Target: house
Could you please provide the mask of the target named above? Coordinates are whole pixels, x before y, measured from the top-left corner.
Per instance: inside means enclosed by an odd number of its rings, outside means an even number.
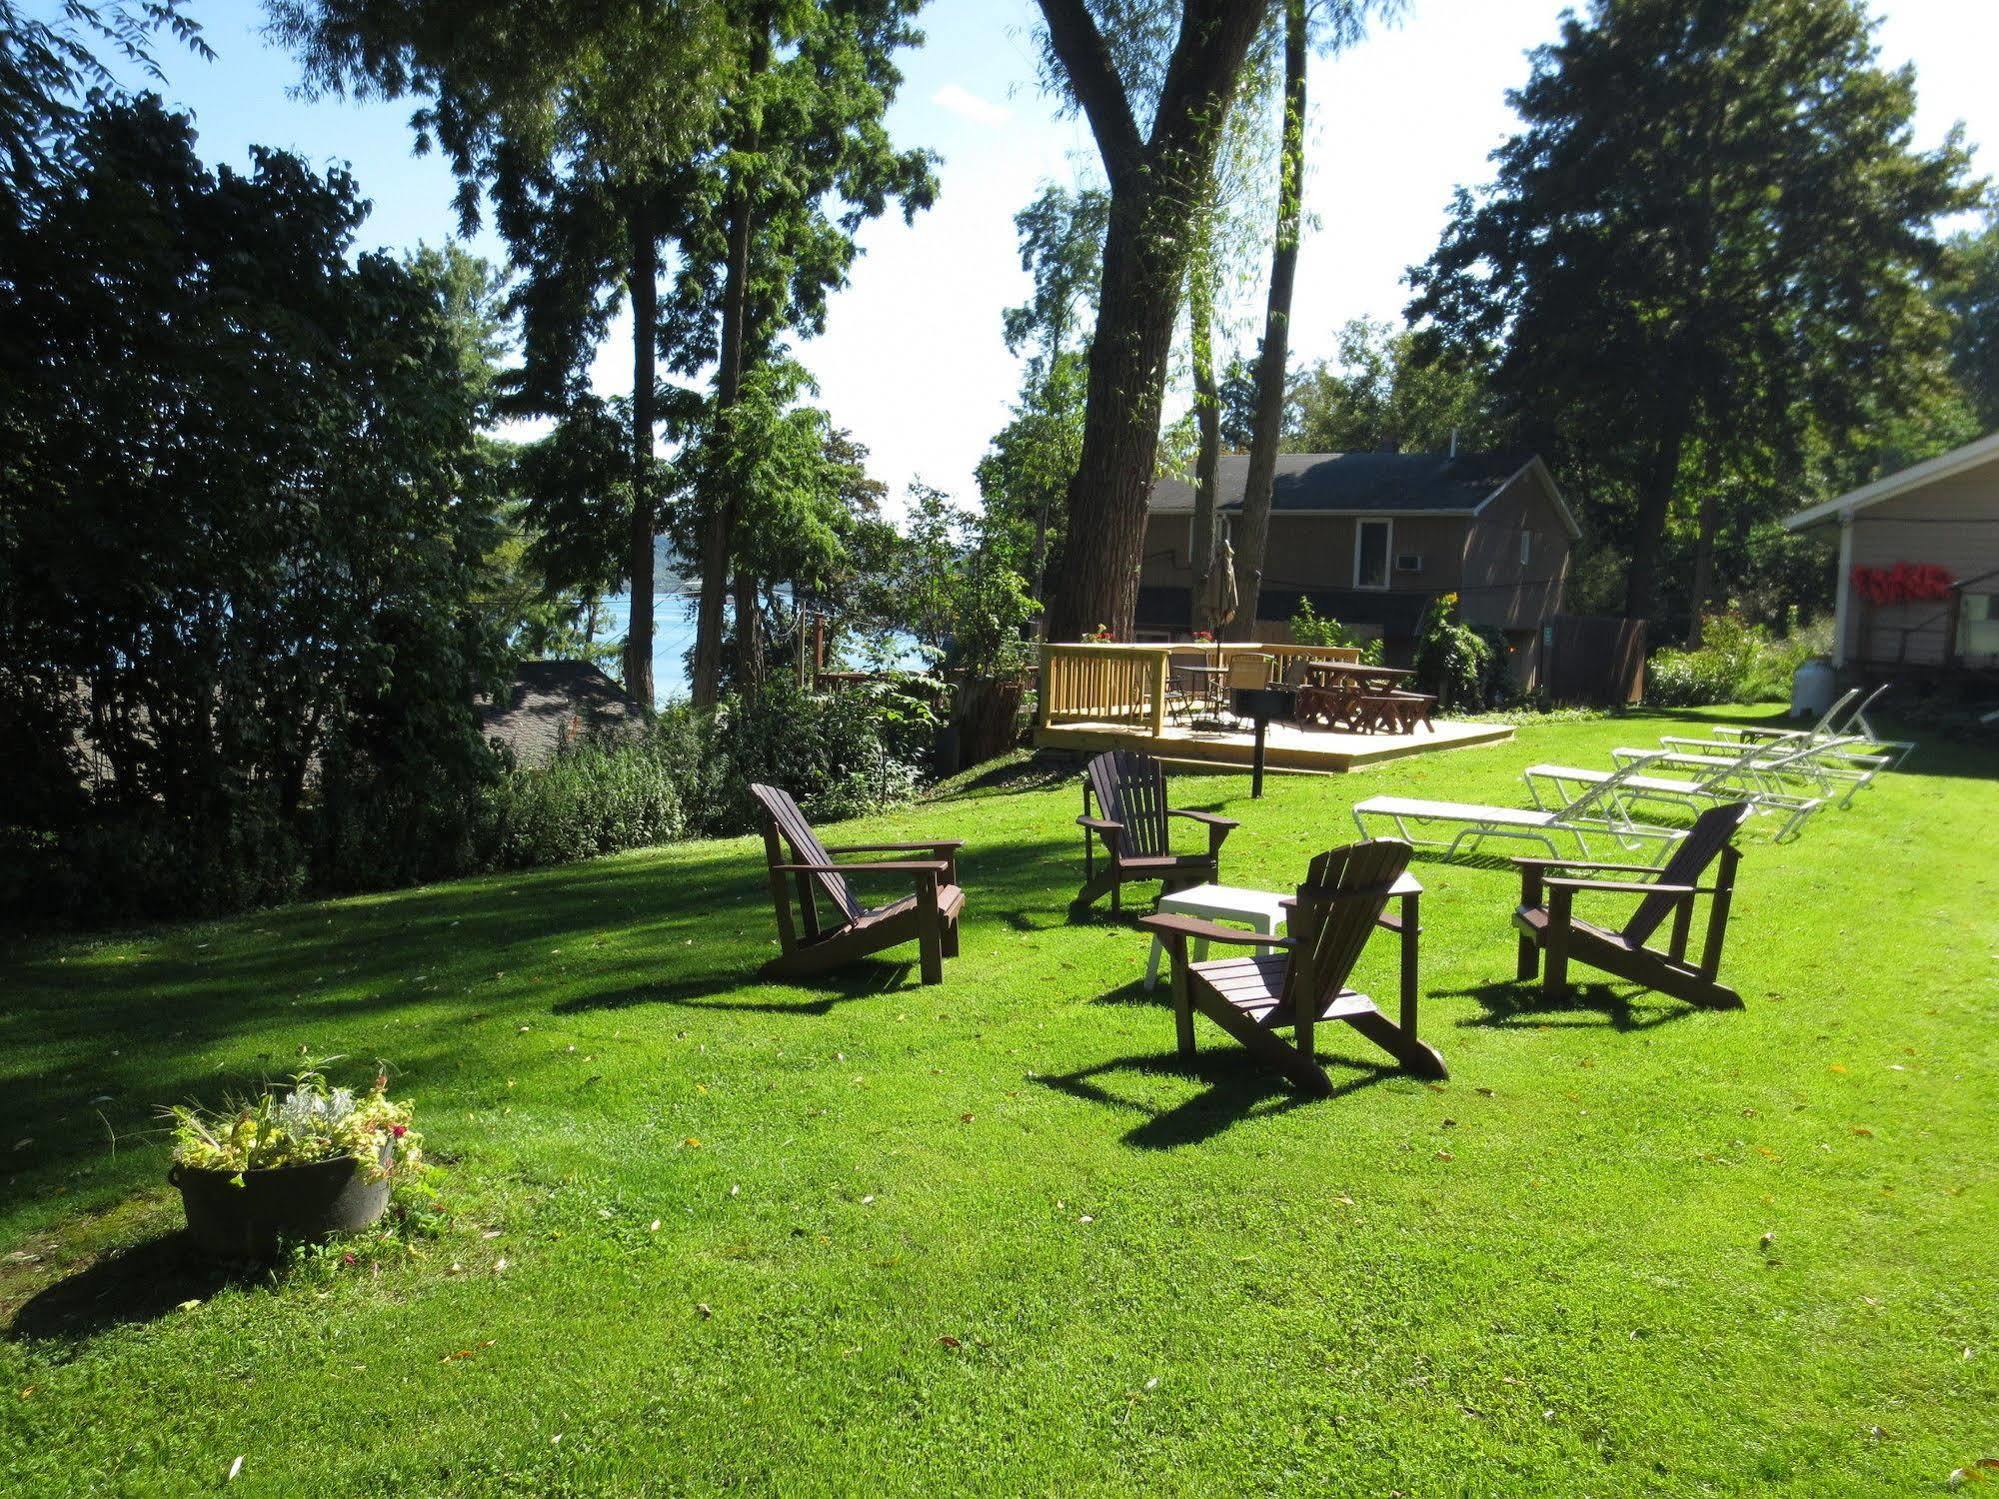
[[[520,767],[545,765],[564,750],[594,738],[610,738],[640,731],[648,716],[643,706],[593,663],[564,660],[522,661],[511,684],[496,700],[476,698],[474,706],[482,738],[505,747]]]
[[[1570,556],[1579,528],[1542,460],[1533,455],[1489,453],[1424,454],[1384,452],[1279,455],[1255,638],[1284,640],[1301,600],[1365,638],[1381,638],[1388,662],[1407,662],[1422,615],[1437,594],[1457,593],[1463,620],[1504,632],[1518,681],[1534,684],[1541,627],[1561,610]],[[1137,609],[1138,639],[1185,640],[1192,626],[1192,482],[1162,478],[1151,491]],[[1240,516],[1248,457],[1234,454],[1219,460],[1218,512],[1233,524]]]
[[[1839,552],[1833,664],[1854,675],[1999,669],[1999,431],[1980,440],[1794,514],[1782,523],[1793,532],[1837,532]]]

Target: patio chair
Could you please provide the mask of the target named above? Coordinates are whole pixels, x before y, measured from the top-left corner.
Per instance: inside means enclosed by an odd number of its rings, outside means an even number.
[[[1380,925],[1394,925],[1384,912],[1394,883],[1405,872],[1411,851],[1406,844],[1384,839],[1335,849],[1314,858],[1294,900],[1286,900],[1291,937],[1271,937],[1174,914],[1148,916],[1139,923],[1166,943],[1171,955],[1174,1011],[1179,1055],[1190,1058],[1195,1053],[1194,1012],[1206,1015],[1260,1059],[1309,1092],[1323,1096],[1333,1091],[1330,1079],[1315,1057],[1315,1026],[1341,1020],[1421,1077],[1444,1079],[1449,1073],[1439,1053],[1386,1017],[1372,999],[1346,986],[1369,935]],[[1267,949],[1257,956],[1190,962],[1189,941],[1251,945]],[[1287,1026],[1295,1032],[1289,1043],[1276,1033]]]
[[[1702,813],[1667,864],[1661,869],[1586,861],[1515,859],[1522,872],[1521,900],[1512,920],[1519,933],[1517,978],[1531,982],[1540,967],[1543,992],[1552,998],[1566,991],[1568,963],[1573,960],[1702,1007],[1741,1009],[1741,995],[1716,979],[1740,854],[1731,839],[1752,812],[1745,803],[1714,807]],[[1617,893],[1640,897],[1635,913],[1617,932],[1572,915],[1577,892]],[[1700,960],[1691,964],[1686,957],[1694,904],[1700,895],[1712,896]],[[1644,875],[1639,879],[1574,878],[1549,872],[1558,868]],[[1669,915],[1674,919],[1664,953],[1645,944]],[[1699,883],[1709,867],[1719,859],[1719,870],[1711,886]]]
[[[1228,834],[1238,826],[1237,821],[1205,812],[1167,808],[1164,769],[1156,759],[1134,751],[1107,751],[1088,762],[1083,783],[1083,814],[1076,821],[1083,830],[1086,877],[1074,904],[1087,908],[1108,891],[1113,912],[1120,911],[1123,883],[1159,881],[1166,890],[1218,880],[1219,852]],[[1169,818],[1183,818],[1207,828],[1209,843],[1206,853],[1175,854],[1171,848]],[[1106,859],[1103,870],[1096,869],[1095,848],[1100,839]]]
[[[1354,822],[1364,837],[1374,836],[1366,820],[1371,817],[1392,823],[1397,837],[1413,845],[1443,847],[1447,859],[1468,845],[1475,850],[1488,837],[1525,841],[1544,847],[1552,859],[1561,857],[1555,835],[1574,839],[1585,858],[1591,856],[1589,836],[1609,837],[1626,850],[1637,850],[1656,845],[1661,855],[1686,836],[1685,830],[1650,826],[1633,821],[1620,798],[1619,789],[1633,776],[1650,770],[1648,761],[1621,767],[1559,808],[1526,809],[1392,796],[1375,796],[1353,805]],[[1459,830],[1449,839],[1421,836],[1412,826],[1439,822],[1455,825]]]
[[[1847,690],[1810,729],[1795,729],[1750,725],[1714,724],[1713,732],[1717,739],[1797,745],[1841,739],[1855,741],[1854,748],[1869,755],[1892,751],[1890,768],[1898,768],[1918,746],[1916,742],[1887,740],[1873,730],[1865,714],[1893,685],[1885,682],[1862,698],[1860,687]]]
[[[1747,802],[1757,814],[1782,814],[1783,819],[1772,841],[1781,842],[1797,837],[1806,819],[1826,804],[1828,797],[1771,789],[1764,779],[1744,771],[1761,753],[1754,744],[1745,744],[1736,759],[1695,767],[1689,777],[1631,774],[1620,779],[1614,796],[1627,805],[1652,803],[1697,810],[1728,802]],[[1529,766],[1522,774],[1537,807],[1567,806],[1585,791],[1611,780],[1618,772],[1546,763]]]
[[[959,841],[822,846],[788,792],[763,784],[749,788],[760,805],[770,886],[782,951],[763,967],[771,978],[797,978],[815,975],[912,940],[919,943],[922,983],[940,984],[944,959],[959,954],[958,923],[964,899],[955,871]],[[880,907],[862,908],[848,886],[849,875],[895,876],[914,886],[911,893]],[[835,856],[858,853],[922,854],[927,857],[837,865]],[[832,907],[831,918],[822,925],[818,902],[821,897]],[[795,882],[798,912],[794,922],[790,893]]]
[[[1743,744],[1730,740],[1704,740],[1681,736],[1662,736],[1660,749],[1622,746],[1612,749],[1613,762],[1622,765],[1645,761],[1664,768],[1726,775],[1746,787],[1781,793],[1788,786],[1803,784],[1824,800],[1836,798],[1841,809],[1850,808],[1854,794],[1868,786],[1890,762],[1890,756],[1861,754],[1857,738],[1810,741],[1794,747],[1784,740],[1750,747],[1753,752],[1745,756]]]

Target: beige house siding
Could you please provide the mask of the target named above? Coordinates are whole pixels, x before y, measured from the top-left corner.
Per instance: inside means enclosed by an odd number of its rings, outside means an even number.
[[[1967,585],[1966,594],[1999,594],[1999,572],[1999,458],[1977,467],[1857,510],[1849,522],[1839,587],[1846,604],[1843,658],[1850,662],[1940,667],[1947,659],[1948,606],[1932,602],[1876,607],[1869,604],[1850,586],[1853,567],[1891,568],[1898,562],[1936,564]],[[1999,659],[1989,655],[1964,658],[1965,665],[1999,665]]]
[[[1463,619],[1509,631],[1534,630],[1561,606],[1572,547],[1567,532],[1539,474],[1531,470],[1519,474],[1472,519],[1466,532],[1460,581],[1450,584],[1460,592]],[[1532,539],[1527,562],[1521,562],[1521,537],[1524,530]]]

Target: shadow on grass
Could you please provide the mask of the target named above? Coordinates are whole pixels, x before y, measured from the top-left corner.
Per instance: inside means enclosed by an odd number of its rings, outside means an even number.
[[[80,1342],[117,1327],[150,1323],[167,1316],[190,1300],[205,1300],[227,1286],[259,1283],[270,1275],[268,1266],[220,1264],[198,1253],[184,1231],[176,1231],[110,1254],[42,1289],[21,1305],[6,1333],[13,1341]]]
[[[1035,1083],[1083,1101],[1145,1116],[1123,1136],[1125,1143],[1141,1149],[1170,1150],[1207,1141],[1242,1120],[1286,1112],[1303,1105],[1328,1102],[1402,1074],[1394,1067],[1365,1062],[1351,1062],[1358,1075],[1335,1084],[1331,1094],[1321,1097],[1304,1094],[1240,1051],[1223,1049],[1183,1059],[1176,1056],[1146,1055],[1119,1058],[1065,1074],[1037,1076]],[[1164,1109],[1141,1099],[1122,1096],[1098,1080],[1122,1072],[1144,1077],[1192,1079],[1207,1084],[1206,1091]]]
[[[1172,991],[1170,981],[1163,967],[1156,987],[1148,988],[1143,977],[1136,977],[1124,984],[1095,996],[1089,1003],[1097,1005],[1117,1005],[1162,1008],[1170,1007]]]
[[[1458,1020],[1457,1025],[1474,1028],[1555,1027],[1606,1026],[1623,1034],[1646,1031],[1697,1013],[1694,1008],[1658,995],[1646,1005],[1634,1004],[1634,996],[1651,995],[1651,991],[1599,982],[1573,986],[1565,996],[1547,999],[1536,981],[1499,980],[1461,989],[1433,991],[1432,998],[1473,998],[1485,1013]]]
[[[634,985],[559,1002],[550,1008],[553,1014],[570,1014],[660,1004],[689,1008],[779,1015],[824,1016],[840,1004],[892,992],[905,986],[918,965],[914,961],[861,959],[822,979],[788,981],[785,987],[808,987],[824,990],[817,998],[797,1001],[720,997],[755,992],[762,981],[752,972],[728,971],[696,979],[670,983]]]

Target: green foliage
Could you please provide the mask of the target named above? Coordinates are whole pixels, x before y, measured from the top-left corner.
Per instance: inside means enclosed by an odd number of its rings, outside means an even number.
[[[0,238],[0,428],[9,434],[0,481],[0,744],[31,794],[0,809],[58,872],[28,879],[28,895],[151,909],[178,896],[180,910],[284,897],[302,886],[320,820],[344,807],[463,802],[492,770],[473,725],[469,694],[496,674],[504,639],[476,598],[493,536],[489,467],[474,432],[478,408],[437,282],[384,254],[351,254],[366,207],[344,170],[319,175],[295,156],[256,149],[247,175],[200,164],[190,122],[149,99],[94,108],[62,148],[64,169],[42,184],[32,217]],[[60,871],[88,870],[88,889]]]
[[[566,749],[544,765],[514,770],[502,777],[484,798],[480,835],[486,867],[511,868],[536,867],[675,841],[687,832],[679,793],[689,771],[675,756],[673,740],[643,733],[635,736],[580,744]]]
[[[1459,362],[1412,357],[1416,336],[1372,319],[1355,319],[1340,330],[1337,358],[1321,362],[1295,376],[1288,397],[1285,449],[1300,452],[1371,452],[1390,445],[1409,451],[1448,452],[1454,444],[1469,451],[1493,445],[1499,436],[1481,368]]]
[[[1382,641],[1378,638],[1365,640],[1335,619],[1318,616],[1309,597],[1301,597],[1298,607],[1289,623],[1292,639],[1299,644],[1357,649],[1364,664],[1380,664],[1382,656]]]
[[[1789,700],[1792,674],[1807,657],[1826,654],[1830,645],[1830,621],[1813,630],[1798,630],[1781,637],[1731,611],[1704,619],[1702,647],[1692,651],[1669,647],[1654,652],[1647,665],[1645,701],[1653,706],[1678,707]]]
[[[164,1110],[172,1126],[175,1162],[197,1170],[237,1173],[319,1163],[348,1155],[375,1177],[418,1168],[422,1162],[421,1138],[412,1128],[413,1106],[387,1098],[387,1074],[378,1074],[369,1092],[330,1086],[323,1072],[309,1068],[294,1075],[287,1089],[265,1088],[251,1098],[229,1101],[219,1113],[183,1104]]]
[[[1690,7],[1679,0],[1598,0],[1564,20],[1561,40],[1534,53],[1531,79],[1511,97],[1524,128],[1497,151],[1498,181],[1477,193],[1460,192],[1440,248],[1412,277],[1422,354],[1474,367],[1491,361],[1499,406],[1523,440],[1616,501],[1591,518],[1599,540],[1630,559],[1630,612],[1652,617],[1667,564],[1663,540],[1675,493],[1717,495],[1757,520],[1791,504],[1814,451],[1840,448],[1926,401],[1938,382],[1947,321],[1929,298],[1929,282],[1948,262],[1934,224],[1979,202],[1960,134],[1927,152],[1913,148],[1914,75],[1881,67],[1867,14],[1855,0],[1730,0]]]
[[[702,832],[741,833],[758,825],[748,786],[754,782],[775,785],[790,792],[810,819],[834,820],[863,815],[907,802],[915,792],[920,773],[913,759],[900,758],[888,742],[891,735],[901,738],[912,710],[905,693],[803,693],[779,673],[755,697],[727,697],[714,716],[699,777],[699,799],[687,802]]]
[[[1466,625],[1455,619],[1458,595],[1447,593],[1433,599],[1418,626],[1415,665],[1419,689],[1436,696],[1442,711],[1475,711],[1504,704],[1511,695],[1505,641],[1496,631]]]
[[[1999,205],[1988,208],[1986,222],[1978,229],[1965,231],[1950,241],[1956,264],[1941,290],[1940,303],[1953,319],[1951,358],[1953,369],[1983,431],[1999,427]]]

